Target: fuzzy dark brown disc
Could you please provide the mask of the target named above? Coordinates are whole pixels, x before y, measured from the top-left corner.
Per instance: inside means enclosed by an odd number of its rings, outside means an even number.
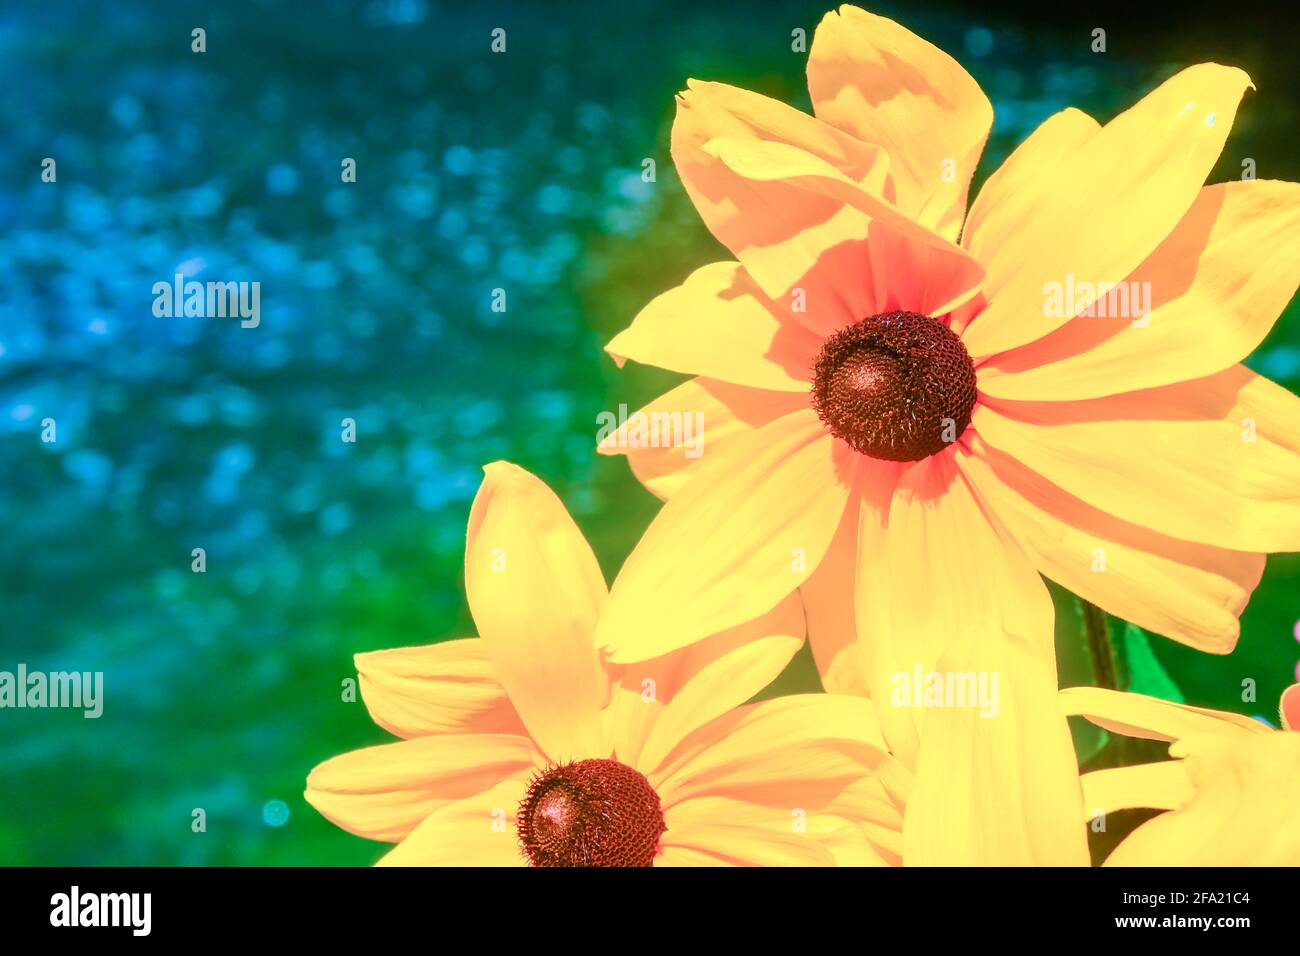
[[[967,429],[976,398],[976,377],[973,363],[961,340],[943,324],[919,313],[897,311],[872,316],[840,330],[826,338],[814,368],[812,405],[829,430],[858,452],[879,459],[904,462],[919,461],[945,448]]]
[[[534,866],[585,867],[651,867],[661,835],[666,829],[658,795],[639,771],[611,759],[587,759],[551,768],[534,779],[521,803],[516,821],[521,848]]]

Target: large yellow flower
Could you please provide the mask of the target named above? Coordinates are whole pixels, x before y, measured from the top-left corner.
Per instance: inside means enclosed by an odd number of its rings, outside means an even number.
[[[1206,63],[1179,72],[1105,126],[1073,108],[1050,117],[990,177],[967,213],[965,194],[993,117],[986,95],[953,59],[892,21],[846,6],[819,24],[806,68],[815,117],[746,90],[692,81],[679,98],[671,145],[675,166],[702,219],[736,259],[707,265],[652,302],[607,348],[615,356],[694,375],[601,445],[605,453],[627,453],[639,478],[667,502],[619,576],[597,640],[619,662],[657,656],[767,611],[798,587],[808,603],[811,638],[828,687],[880,695],[896,672],[931,667],[951,635],[975,621],[1019,634],[1050,635],[1051,603],[1040,573],[1126,620],[1204,650],[1226,654],[1239,636],[1238,616],[1261,575],[1265,552],[1300,548],[1300,399],[1238,364],[1262,339],[1295,290],[1300,259],[1300,184],[1252,180],[1204,187],[1250,79],[1239,69]],[[705,450],[654,430],[653,412],[704,413]],[[891,735],[905,754],[915,752],[915,727],[898,726]]]
[[[804,641],[803,612],[796,597],[780,603],[769,615],[635,667],[605,664],[593,638],[608,591],[593,552],[557,497],[538,479],[512,464],[490,464],[471,511],[466,552],[466,592],[481,637],[356,656],[365,703],[376,722],[405,740],[337,756],[312,770],[305,796],[322,814],[351,833],[398,844],[381,862],[392,865],[790,865],[881,864],[898,858],[899,813],[871,772],[885,747],[866,699],[813,693],[744,704],[778,675]]]
[[[1171,761],[1096,771],[1083,775],[1083,797],[1089,816],[1134,807],[1168,810],[1135,829],[1106,859],[1107,866],[1195,866],[1300,865],[1300,683],[1285,690],[1279,710],[1282,731],[1275,731],[1259,721],[1236,714],[1191,707],[1144,696],[1093,688],[1070,688],[1060,693],[1066,713],[1080,714],[1115,733],[1171,742]]]

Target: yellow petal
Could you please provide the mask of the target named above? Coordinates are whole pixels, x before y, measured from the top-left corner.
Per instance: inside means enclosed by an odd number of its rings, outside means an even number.
[[[858,141],[801,112],[765,97],[723,85],[691,82],[689,89],[679,95],[671,139],[671,155],[687,192],[708,228],[737,258],[771,298],[780,299],[799,278],[812,270],[826,251],[865,238],[868,224],[862,213],[833,198],[811,194],[778,182],[756,182],[738,176],[702,146],[717,137],[782,143],[821,159],[834,169],[843,170],[848,181],[876,194],[883,188],[888,159],[881,148]]]
[[[825,15],[815,34],[808,61],[808,83],[816,115],[862,140],[883,146],[890,156],[890,173],[899,209],[949,238],[955,239],[963,218],[968,186],[993,119],[992,107],[977,84],[953,58],[896,23],[847,5]]]
[[[862,698],[823,694],[786,696],[737,708],[696,731],[674,749],[665,763],[648,777],[667,806],[697,796],[729,796],[769,805],[811,809],[833,806],[847,788],[860,784],[885,756],[884,745],[869,702]],[[876,811],[882,823],[896,817],[896,812],[881,790],[876,792]]]
[[[895,691],[919,669],[924,674],[933,670],[940,654],[953,638],[976,628],[987,627],[1032,634],[1052,633],[1053,612],[1050,595],[1022,548],[991,521],[948,452],[909,467],[888,500],[887,519],[879,507],[863,506],[859,531],[855,614],[870,691],[892,752],[907,766],[915,766],[919,712],[908,704],[895,704]],[[875,492],[867,491],[868,503],[875,498]]]
[[[653,865],[657,867],[711,867],[732,866],[736,865],[718,857],[700,850],[687,847],[669,846],[662,848],[659,854],[655,857]]]
[[[1081,780],[1083,789],[1085,814],[1088,820],[1123,809],[1140,808],[1167,810],[1181,807],[1195,795],[1181,760],[1169,760],[1161,762],[1103,769],[1083,774]]]
[[[1300,274],[1300,184],[1270,181],[1245,181],[1205,187],[1169,237],[1106,299],[1105,315],[1079,316],[1032,345],[986,362],[979,369],[980,390],[990,396],[1007,399],[1057,401],[1098,397],[1198,378],[1226,369],[1245,358],[1264,338],[1295,291]],[[1151,313],[1135,317],[1134,289]]]
[[[1000,286],[1020,264],[1002,254],[1001,242],[1010,230],[1020,227],[1032,211],[1021,204],[1023,193],[1033,187],[1033,181],[1066,159],[1101,129],[1096,120],[1077,109],[1068,108],[1050,116],[1016,147],[999,168],[988,177],[970,208],[962,231],[961,244],[978,258]]]
[[[962,468],[980,495],[1026,549],[1041,573],[1118,617],[1202,650],[1218,654],[1232,651],[1240,632],[1239,616],[1262,573],[1266,556],[1180,540],[1116,518],[1078,499],[972,435],[958,453]]]
[[[732,823],[776,833],[805,833],[828,849],[839,866],[901,865],[902,815],[885,795],[879,781],[865,775],[847,783],[809,781],[806,785],[779,780],[725,795],[698,795],[665,806],[664,814],[669,836],[684,827],[694,828],[719,823]]]
[[[758,693],[778,676],[803,644],[805,625],[799,597],[791,594],[769,614],[656,659],[639,663],[614,666],[610,721],[616,758],[647,773],[654,771],[668,751],[688,734]]]
[[[1013,209],[995,222],[991,214],[980,229],[981,241],[997,246],[1000,258],[1016,267],[990,273],[982,287],[990,306],[964,331],[963,340],[976,360],[1038,340],[1073,317],[1044,315],[1044,282],[1065,282],[1068,274],[1077,281],[1117,283],[1129,274],[1167,237],[1192,204],[1220,153],[1249,78],[1242,70],[1211,64],[1200,64],[1181,71],[1074,149],[1064,160],[1023,179]]]
[[[839,528],[824,558],[800,590],[806,615],[808,636],[823,686],[830,693],[869,695],[864,665],[860,654],[854,612],[854,585],[858,560],[857,537],[860,504],[856,498],[851,498]]]
[[[1095,120],[1078,110],[1070,108],[1053,115],[1037,127],[988,178],[970,209],[962,231],[961,244],[979,259],[986,272],[995,276],[994,284],[1002,286],[1011,274],[1023,266],[1022,260],[1001,255],[1002,238],[1007,231],[1021,228],[1025,217],[1032,214],[1034,207],[1023,205],[1022,198],[1033,179],[1040,177],[1043,171],[1057,165],[1100,129]],[[962,305],[950,318],[949,326],[961,336],[970,322],[988,307],[987,295],[982,294]]]
[[[970,706],[927,706],[923,718],[915,787],[908,802],[904,825],[904,860],[907,865],[1088,865],[1089,859],[1077,765],[1068,726],[1057,702],[1050,629],[1024,638],[988,629],[951,644],[935,669],[945,675],[981,674],[998,677],[995,712]]]
[[[754,388],[807,393],[821,340],[806,328],[781,313],[737,263],[721,262],[700,267],[683,284],[656,297],[605,349],[621,364],[627,359],[673,371],[704,376]]]
[[[901,817],[890,807],[883,811],[891,817],[887,825],[876,821],[881,812],[879,783],[865,778],[859,783],[846,788],[841,797],[827,804],[819,794],[817,806],[790,806],[785,803],[762,803],[731,796],[704,796],[694,797],[665,808],[665,818],[669,833],[686,828],[693,829],[723,823],[736,824],[776,834],[801,833],[829,850],[836,866],[880,866],[901,864]]]
[[[639,764],[646,773],[658,767],[666,756],[683,738],[733,707],[741,705],[776,679],[803,643],[805,627],[801,604],[797,596],[792,594],[767,616],[675,653],[687,658],[683,665],[688,675],[678,692],[666,699],[663,710],[654,724],[639,759]],[[712,641],[717,641],[720,647],[706,647]],[[638,665],[625,665],[635,671]]]
[[[1266,725],[1242,715],[1174,703],[1145,695],[1090,687],[1073,687],[1061,691],[1061,703],[1066,715],[1079,715],[1112,732],[1144,739],[1175,741],[1185,737],[1207,734],[1222,736],[1235,740],[1271,732]]]
[[[379,866],[429,866],[480,867],[524,866],[527,862],[519,844],[515,824],[515,813],[527,789],[527,776],[516,776],[481,794],[451,803],[434,811],[405,839],[378,862]]]
[[[880,782],[886,793],[900,811],[905,808],[915,786],[915,775],[913,769],[905,765],[892,754],[886,757],[875,769],[875,776]],[[901,840],[897,849],[901,856]]]
[[[896,267],[890,272],[873,256],[872,273],[876,280],[900,294],[892,305],[929,315],[939,315],[956,307],[977,293],[984,271],[977,261],[953,242],[899,212],[893,205],[857,184],[818,157],[783,143],[724,137],[706,142],[702,151],[717,158],[741,180],[758,187],[792,189],[802,196],[790,196],[787,201],[818,205],[830,198],[864,215],[874,230],[884,229],[879,238],[888,243],[880,257]],[[809,270],[800,259],[789,257],[784,250],[758,249],[750,245],[746,265],[759,253],[764,257],[764,274],[753,273],[766,292],[775,298],[781,296]],[[875,253],[876,237],[874,232],[869,246]]]
[[[353,751],[320,763],[308,776],[305,798],[325,817],[347,831],[370,839],[394,842],[405,838],[418,823],[439,807],[489,790],[503,780],[544,766],[545,760],[527,737],[502,734],[466,734],[425,737]]]
[[[902,866],[901,850],[901,835],[888,834],[891,842],[900,844],[898,853],[890,850],[872,836],[879,832],[876,828],[867,828],[867,840],[862,838],[862,829],[847,821],[834,825],[829,818],[820,818],[817,825],[825,827],[816,834],[818,842],[829,850],[837,867],[871,867]]]
[[[766,613],[807,578],[824,554],[848,499],[847,462],[812,410],[807,409],[770,422],[703,465],[661,511],[625,563],[613,587],[596,638],[614,663],[652,659]]]
[[[361,692],[369,713],[377,724],[399,737],[410,738],[435,734],[496,733],[528,735],[488,658],[484,643],[477,639],[461,639],[430,645],[362,653],[355,656]]]
[[[1243,551],[1286,551],[1300,549],[1300,435],[1294,425],[1300,418],[1300,399],[1239,365],[1209,378],[1105,398],[1073,402],[1014,403],[982,401],[971,416],[974,429],[989,445],[1012,456],[1054,484],[1103,511],[1170,536]]]
[[[609,455],[626,454],[633,472],[649,491],[665,501],[680,489],[705,459],[705,451],[718,456],[737,438],[748,435],[761,426],[808,405],[807,395],[748,388],[698,377],[673,389],[634,412],[609,433],[599,437],[598,453]],[[694,416],[688,432],[686,416]]]
[[[1005,235],[1024,227],[1024,220],[1035,212],[1032,203],[1026,204],[1025,197],[1032,195],[1033,181],[1068,157],[1101,128],[1096,121],[1073,107],[1050,116],[1023,141],[985,183],[970,210],[963,228],[961,244],[979,259],[992,279],[984,285],[1001,287],[1024,263],[1020,258],[1004,255],[1002,251]],[[959,308],[950,319],[950,326],[959,336],[988,306],[988,295],[982,294]]]
[[[498,462],[485,467],[485,477],[471,509],[466,550],[466,590],[470,608],[495,669],[512,702],[534,739],[554,762],[608,754],[601,713],[608,700],[608,682],[592,638],[607,593],[602,572],[586,540],[554,493],[535,477],[510,463]]]
[[[686,850],[702,855],[693,859],[709,858],[711,865],[782,867],[834,866],[834,857],[826,847],[804,834],[777,831],[723,822],[711,822],[706,825],[672,828],[663,836],[664,852]],[[669,859],[675,862],[684,859],[675,853]],[[709,865],[701,862],[696,865]]]
[[[678,142],[689,140],[689,145],[698,146],[714,138],[725,136],[786,144],[812,154],[839,171],[847,178],[872,192],[883,192],[890,159],[881,146],[853,135],[789,105],[749,90],[721,83],[692,80],[679,97],[689,109],[689,115],[679,115]]]
[[[1158,816],[1139,827],[1122,842],[1106,861],[1106,866],[1300,866],[1300,779],[1300,734],[1269,733],[1203,754],[1187,757],[1187,771],[1197,795],[1181,809]]]

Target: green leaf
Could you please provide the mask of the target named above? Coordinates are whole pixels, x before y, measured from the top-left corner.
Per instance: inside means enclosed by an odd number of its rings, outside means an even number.
[[[1129,676],[1128,690],[1182,704],[1185,699],[1180,689],[1155,656],[1146,633],[1129,622],[1124,629],[1122,644]]]
[[[1055,640],[1059,681],[1062,687],[1094,685],[1095,680],[1084,631],[1078,601],[1072,593],[1052,582],[1047,582],[1055,606]],[[1069,723],[1077,757],[1081,765],[1089,764],[1106,746],[1111,737],[1105,730],[1079,717],[1071,717]]]

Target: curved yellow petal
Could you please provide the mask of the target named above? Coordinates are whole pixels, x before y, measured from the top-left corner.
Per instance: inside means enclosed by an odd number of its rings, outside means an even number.
[[[358,750],[327,760],[312,770],[308,777],[305,799],[330,821],[350,832],[370,839],[394,842],[405,838],[419,822],[438,808],[491,789],[504,779],[528,773],[545,765],[545,759],[527,737],[502,734],[465,734],[425,737]]]
[[[862,767],[854,765],[848,776],[836,773],[816,778],[790,779],[784,766],[771,765],[780,771],[767,780],[755,780],[742,786],[724,788],[722,793],[705,792],[665,804],[665,819],[670,833],[681,827],[730,822],[781,833],[809,834],[831,852],[838,865],[902,865],[902,813],[874,772],[867,776]],[[884,757],[876,767],[882,766],[890,758]]]
[[[1112,853],[1105,866],[1300,866],[1300,779],[1300,734],[1273,733],[1241,740],[1234,745],[1190,756],[1184,762],[1197,795],[1179,810],[1159,815],[1130,834]]]
[[[883,149],[858,141],[797,110],[760,95],[722,85],[691,82],[689,89],[679,94],[671,138],[671,155],[687,192],[710,232],[732,252],[769,297],[780,300],[799,278],[813,271],[827,250],[866,238],[868,221],[861,212],[830,196],[814,195],[783,183],[751,181],[737,174],[702,147],[717,137],[780,143],[824,160],[832,169],[844,170],[847,179],[873,193],[882,190],[888,161]]]
[[[808,84],[816,116],[862,140],[882,146],[889,153],[891,181],[899,209],[951,239],[955,239],[962,221],[970,181],[994,117],[991,105],[975,81],[953,58],[893,21],[845,5],[825,15],[814,36],[808,63]]]
[[[906,865],[1088,865],[1089,859],[1077,765],[1070,733],[1057,699],[1051,628],[1024,637],[984,627],[952,642],[936,664],[935,671],[944,676],[979,675],[997,679],[994,708],[964,705],[956,695],[924,710],[915,783],[904,818],[904,861]]]
[[[885,748],[869,702],[862,698],[823,694],[785,696],[737,708],[696,731],[675,748],[665,763],[648,777],[667,806],[697,796],[728,796],[769,805],[818,809],[834,805],[846,791],[863,784],[875,766],[885,758]],[[884,822],[897,818],[897,812],[882,790],[876,789],[871,818]],[[854,790],[853,800],[870,799],[868,792]]]
[[[1226,369],[1245,358],[1264,338],[1294,293],[1300,276],[1300,184],[1258,180],[1206,186],[1167,239],[1106,300],[1105,315],[1079,316],[1030,346],[985,362],[979,369],[980,390],[987,395],[1003,399],[1054,401],[1093,398],[1199,378]],[[1150,314],[1135,317],[1134,291]]]
[[[982,288],[990,306],[965,329],[962,340],[976,360],[1038,340],[1074,316],[1046,314],[1044,284],[1050,282],[1118,283],[1128,275],[1167,237],[1192,204],[1220,153],[1250,78],[1241,70],[1207,62],[1181,71],[1074,149],[1064,160],[1022,180],[1014,212],[995,224],[991,217],[980,230],[982,240],[997,245],[999,257],[1011,266],[988,275]],[[1085,308],[1093,296],[1083,296],[1078,308]]]
[[[705,378],[696,378],[683,383],[634,412],[601,439],[596,451],[606,455],[626,455],[634,474],[650,492],[665,501],[677,492],[705,460],[705,452],[719,456],[735,439],[751,434],[759,427],[808,405],[808,395],[748,388]],[[694,416],[687,431],[687,416]]]
[[[817,841],[829,850],[837,867],[873,867],[900,866],[902,862],[901,851],[901,835],[887,834],[889,842],[899,844],[899,851],[892,850],[873,837],[878,831],[874,828],[867,828],[867,840],[862,838],[861,829],[847,820],[836,824],[831,822],[833,818],[825,817],[818,820],[818,824],[823,827],[816,835]]]
[[[1172,741],[1207,734],[1221,736],[1236,740],[1270,732],[1270,728],[1256,720],[1237,714],[1175,703],[1140,694],[1090,687],[1072,687],[1061,691],[1061,704],[1066,715],[1079,715],[1110,731],[1127,736],[1147,739]]]
[[[737,262],[718,262],[698,268],[683,284],[658,296],[638,314],[631,325],[616,336],[605,348],[621,364],[628,358],[640,363],[760,389],[807,393],[821,340],[806,328],[786,316],[767,298]]]
[[[489,660],[484,643],[477,639],[461,639],[423,646],[392,649],[358,654],[354,657],[363,699],[373,721],[398,737],[408,738],[439,734],[484,733],[528,734]]]
[[[987,272],[995,275],[997,285],[1003,284],[1010,273],[1022,267],[1022,260],[1001,255],[1001,240],[1006,231],[1021,228],[1021,220],[1033,212],[1032,206],[1021,205],[1029,180],[1041,176],[1043,170],[1058,164],[1101,128],[1096,121],[1081,111],[1071,108],[1053,115],[1037,127],[987,179],[968,213],[961,235],[961,245],[975,255]],[[988,297],[982,293],[955,310],[949,319],[950,329],[962,336],[969,323],[987,308]]]
[[[1020,228],[1033,211],[1024,204],[1024,195],[1043,172],[1068,158],[1102,128],[1095,119],[1077,109],[1067,108],[1047,118],[1028,136],[986,180],[970,209],[963,227],[961,245],[976,255],[999,286],[1022,264],[1002,254],[1001,243],[1010,231]]]
[[[978,402],[971,424],[986,443],[1012,456],[1054,484],[1103,511],[1170,536],[1236,550],[1266,552],[1300,550],[1300,434],[1294,426],[1300,419],[1300,398],[1239,365],[1209,378],[1105,398],[1073,402]]]
[[[480,794],[448,804],[433,811],[401,843],[382,858],[377,865],[385,866],[515,867],[527,864],[518,841],[515,825],[515,813],[527,789],[528,776],[513,777]]]
[[[666,702],[653,727],[638,760],[643,771],[654,770],[682,739],[711,720],[751,698],[774,680],[802,646],[805,628],[801,605],[796,595],[790,595],[772,612],[754,623],[731,629],[718,637],[731,649],[696,670]],[[707,641],[675,653],[689,656],[697,646],[710,655],[717,652],[704,646]],[[698,665],[687,663],[688,670]]]
[[[1088,820],[1123,809],[1142,808],[1165,810],[1176,809],[1189,801],[1195,793],[1182,762],[1178,759],[1161,762],[1103,769],[1083,774],[1081,778],[1085,815]]]
[[[984,626],[1028,634],[1052,633],[1053,611],[1048,589],[1022,549],[983,508],[948,452],[907,468],[884,509],[869,504],[877,495],[868,489],[859,528],[855,615],[870,691],[891,750],[905,765],[915,766],[919,712],[901,689],[914,681],[914,674],[932,672],[941,653],[954,638]]]
[[[654,860],[653,865],[657,867],[710,867],[733,866],[734,864],[704,851],[689,847],[668,846],[662,848]]]
[[[915,775],[913,769],[905,765],[891,753],[875,769],[875,774],[888,796],[900,812],[905,808],[915,786]],[[897,850],[901,856],[901,840],[900,840]]]
[[[875,309],[892,306],[935,316],[949,311],[976,295],[984,275],[981,265],[958,245],[898,211],[892,204],[856,183],[824,161],[807,152],[783,143],[720,136],[704,145],[702,151],[717,158],[740,179],[751,184],[774,184],[803,193],[801,197],[790,196],[790,201],[819,204],[829,198],[863,214],[873,230],[868,246],[872,252],[871,275],[882,289],[893,293],[893,299],[882,301],[878,292]],[[787,291],[806,271],[798,260],[783,258],[767,265],[767,274],[772,280],[772,288],[763,287],[774,299]]]
[[[554,762],[608,754],[608,745],[600,714],[608,701],[608,682],[592,637],[606,596],[606,584],[593,552],[559,499],[539,479],[513,464],[498,462],[488,465],[471,510],[466,547],[466,590],[470,608],[496,671],[513,704],[535,740]]]
[[[847,461],[810,408],[771,422],[709,460],[663,508],[623,566],[600,621],[596,639],[616,664],[654,658],[764,614],[804,581],[824,554],[848,499]]]
[[[728,823],[712,822],[706,825],[680,827],[663,835],[665,849],[694,851],[714,860],[713,865],[780,867],[821,867],[834,865],[834,857],[826,847],[804,834],[776,831]]]
[[[709,721],[752,698],[779,675],[802,645],[805,629],[804,615],[797,595],[790,595],[769,614],[655,659],[639,663],[614,666],[610,721],[617,759],[648,774],[680,740]]]
[[[991,448],[977,436],[972,434],[958,454],[961,467],[980,495],[1000,517],[1011,533],[1023,544],[1041,573],[1118,617],[1212,654],[1232,651],[1240,632],[1239,616],[1261,576],[1266,556],[1175,539],[1105,513],[1059,488],[1005,454]]]
[[[857,536],[860,505],[857,497],[851,497],[840,525],[824,558],[800,589],[807,622],[808,637],[823,686],[830,693],[869,695],[864,666],[861,658],[854,614],[854,588],[858,559]]]
[[[680,116],[679,142],[693,146],[724,136],[787,144],[818,157],[850,180],[877,194],[884,190],[889,161],[886,151],[879,145],[866,141],[787,104],[752,91],[720,83],[691,79],[679,98],[690,110],[690,116]]]

